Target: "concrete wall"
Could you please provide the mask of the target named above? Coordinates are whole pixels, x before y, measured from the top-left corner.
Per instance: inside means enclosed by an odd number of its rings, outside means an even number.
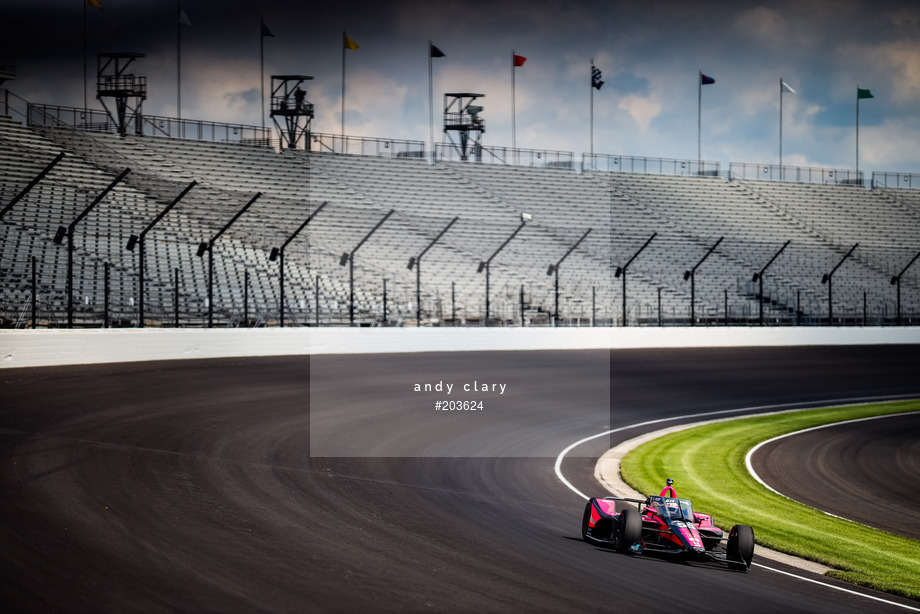
[[[683,347],[842,345],[920,343],[920,328],[837,328],[668,327],[662,328],[323,328],[199,329],[0,330],[0,368],[224,357],[352,353],[387,353],[398,352]]]

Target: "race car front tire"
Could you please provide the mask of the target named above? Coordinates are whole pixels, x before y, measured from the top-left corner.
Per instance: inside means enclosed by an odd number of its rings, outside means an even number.
[[[584,512],[581,529],[582,539],[589,542],[588,534],[589,524],[590,523],[591,511],[593,503],[593,498],[587,502]]]
[[[730,532],[726,549],[727,553],[728,564],[731,568],[742,571],[747,571],[750,567],[753,558],[754,546],[754,533],[752,527],[745,525],[734,525]]]
[[[617,541],[617,551],[623,553],[627,552],[632,546],[641,540],[642,520],[638,510],[627,509],[620,513],[617,525],[618,538]]]

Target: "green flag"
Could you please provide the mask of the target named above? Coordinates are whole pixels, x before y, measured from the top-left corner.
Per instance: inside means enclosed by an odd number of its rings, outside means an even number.
[[[264,37],[274,37],[274,35],[270,30],[264,23],[264,22],[265,21],[261,22],[261,36]]]
[[[874,97],[869,89],[863,89],[857,88],[857,99],[870,99]]]

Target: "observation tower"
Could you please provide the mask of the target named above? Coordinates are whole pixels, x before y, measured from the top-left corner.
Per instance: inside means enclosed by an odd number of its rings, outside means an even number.
[[[272,81],[270,115],[278,131],[282,148],[296,149],[302,138],[304,142],[304,149],[309,151],[311,147],[310,133],[314,110],[313,104],[306,100],[306,92],[301,86],[305,80],[313,80],[313,76],[299,75],[276,75],[271,77]]]
[[[477,98],[485,97],[482,93],[444,93],[444,131],[453,147],[459,154],[462,161],[469,161],[471,154],[474,161],[481,162],[482,158],[481,143],[482,135],[485,131],[485,120],[478,115],[484,110],[482,106],[473,104]]]
[[[142,105],[147,95],[147,84],[145,76],[138,76],[126,72],[128,68],[136,59],[145,57],[145,54],[130,52],[112,52],[97,54],[97,98],[115,123],[119,134],[123,136],[127,134],[128,126],[133,123],[135,134],[143,134],[143,121]],[[114,113],[105,102],[107,98],[114,99]]]

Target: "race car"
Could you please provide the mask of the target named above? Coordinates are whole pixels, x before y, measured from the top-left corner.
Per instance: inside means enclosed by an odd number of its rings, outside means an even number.
[[[592,498],[587,502],[582,521],[582,537],[587,542],[614,548],[619,552],[637,554],[645,552],[674,555],[684,560],[714,561],[727,563],[730,568],[745,571],[749,569],[753,559],[754,543],[753,529],[746,525],[733,525],[726,540],[721,529],[713,525],[711,515],[693,512],[690,500],[655,496],[643,500],[614,497]],[[629,507],[617,512],[617,502],[636,503],[636,510]]]

